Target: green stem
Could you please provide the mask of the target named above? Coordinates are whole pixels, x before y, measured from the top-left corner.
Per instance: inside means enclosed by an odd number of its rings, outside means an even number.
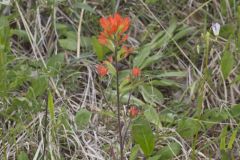
[[[46,152],[47,152],[46,148],[47,150],[47,132],[48,118],[48,106],[46,103],[45,110],[45,116],[44,131],[44,143],[43,158],[45,160],[47,156]]]
[[[124,156],[123,158],[123,147],[124,149],[122,137],[121,130],[122,126],[121,128],[120,112],[120,100],[119,85],[119,75],[118,64],[117,55],[117,51],[115,48],[114,52],[115,58],[116,75],[116,82],[117,98],[117,112],[118,126],[119,132],[118,130],[119,134],[119,138],[120,150],[120,154],[121,160],[123,160]]]

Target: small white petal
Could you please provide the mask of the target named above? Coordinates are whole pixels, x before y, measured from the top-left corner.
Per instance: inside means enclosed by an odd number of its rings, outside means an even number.
[[[218,23],[213,23],[211,29],[212,29],[215,36],[218,36],[220,31],[220,24]]]

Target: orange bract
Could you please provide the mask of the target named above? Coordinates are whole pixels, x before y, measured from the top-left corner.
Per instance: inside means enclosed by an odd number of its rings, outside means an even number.
[[[103,34],[105,33],[101,32],[98,38],[99,43],[103,45],[107,45],[108,43],[108,38]]]
[[[120,44],[127,40],[128,36],[126,35],[122,35],[128,30],[130,23],[130,19],[127,17],[122,17],[117,13],[116,13],[112,16],[104,17],[100,19],[100,24],[103,29],[103,30],[100,34],[98,38],[100,44],[105,45],[109,45],[109,41],[113,40],[117,43],[115,44]]]
[[[119,33],[123,33],[127,31],[129,27],[130,21],[131,20],[127,17],[125,18],[121,17],[118,13],[116,13],[112,16],[110,16],[106,18],[104,17],[100,19],[100,22],[101,26],[104,30],[103,32],[109,36],[110,36],[117,33],[117,32]]]
[[[132,75],[135,77],[139,77],[141,73],[141,71],[138,67],[134,67],[132,70]]]
[[[100,64],[96,66],[97,73],[102,77],[106,75],[107,75],[108,71],[108,67],[107,69],[104,65]]]

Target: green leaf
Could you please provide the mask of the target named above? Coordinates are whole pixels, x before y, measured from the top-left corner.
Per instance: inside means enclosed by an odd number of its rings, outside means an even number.
[[[64,38],[65,36],[67,40],[70,39],[74,40],[74,42],[75,40],[77,45],[78,36],[77,38],[77,33],[75,31],[71,30],[69,31],[64,31],[66,32],[62,33]],[[92,38],[84,36],[80,36],[80,40],[81,40],[80,46],[83,47],[88,48],[92,46],[91,44]]]
[[[233,35],[234,35],[234,33],[236,30],[236,25],[234,24],[229,23],[231,24],[226,24],[221,26],[221,29],[219,34],[220,36],[225,38],[228,39]]]
[[[237,83],[235,82],[239,83],[240,81],[240,75],[239,75],[234,79],[235,80],[231,82],[233,83]]]
[[[188,34],[193,34],[194,28],[195,27],[188,27],[184,26],[186,27],[182,27],[179,29],[180,31],[174,35],[173,39],[176,41],[184,37],[185,36],[190,35]]]
[[[185,77],[186,76],[186,72],[178,71],[168,71],[170,72],[161,73],[154,77],[159,78],[161,78],[166,77],[164,78],[169,77]]]
[[[8,70],[7,79],[9,80],[10,84],[8,86],[8,90],[15,90],[22,86],[26,81],[30,81],[31,79],[30,74],[31,76],[31,72],[28,67],[23,64],[20,62],[15,62],[20,64],[16,66],[10,70]]]
[[[228,126],[225,126],[222,130],[222,131],[220,135],[220,150],[225,150],[226,149],[226,145],[227,131]]]
[[[152,39],[151,43],[153,43],[159,41],[159,39],[160,39],[164,36],[165,32],[163,31],[161,31],[157,33]]]
[[[141,86],[140,87],[140,91],[145,101],[149,103],[149,104],[153,104],[154,106],[154,103],[158,103],[157,104],[163,101],[163,97],[164,98],[161,92],[156,88],[150,85],[143,85]]]
[[[63,34],[64,36],[67,31],[73,29],[70,27],[71,26],[64,23],[56,23],[56,28],[60,35],[62,35]]]
[[[173,142],[175,143],[171,143],[164,147],[160,149],[160,151],[156,153],[156,155],[148,159],[149,160],[165,160],[172,159],[178,155],[181,151],[181,146],[177,143]]]
[[[160,80],[155,80],[151,81],[151,84],[155,86],[159,86],[170,87],[180,87],[180,84],[172,80],[166,79],[162,79]]]
[[[89,111],[85,109],[80,109],[82,110],[78,111],[75,117],[75,121],[77,125],[78,129],[82,130],[85,129],[89,122],[91,117],[91,112],[89,112]]]
[[[49,90],[48,97],[48,109],[50,114],[51,122],[54,122],[54,102],[53,97],[50,91]]]
[[[162,47],[166,47],[166,45],[170,42],[173,35],[173,33],[175,30],[177,26],[177,22],[175,18],[174,18],[170,20],[170,25],[165,32],[163,36],[162,35],[159,39],[153,38],[155,39],[151,41],[150,45],[152,49],[157,49]]]
[[[230,108],[230,112],[232,117],[240,117],[240,104],[236,104],[238,105],[235,105]]]
[[[10,29],[8,20],[6,16],[0,16],[0,89],[0,95],[5,95],[7,90],[8,90],[7,81],[7,73],[6,68],[7,64],[7,53],[9,52],[10,48],[10,41],[9,39],[11,35],[10,34]]]
[[[15,97],[13,100],[12,104],[13,106],[17,106],[19,109],[22,105],[23,109],[28,109],[33,107],[32,103],[33,102],[25,97]]]
[[[28,96],[33,97],[37,97],[42,95],[46,90],[48,87],[48,80],[46,76],[41,76],[37,78],[32,80],[32,84],[31,85],[33,92],[33,94],[29,88],[28,92]],[[33,95],[34,93],[34,96]]]
[[[211,109],[206,109],[202,115],[201,117],[201,121],[202,120],[207,122],[203,124],[208,128],[212,127],[215,124],[219,123],[224,120],[228,119],[229,115],[228,117],[228,112],[227,112],[224,110],[219,110],[219,108],[215,108]]]
[[[112,65],[113,64],[107,61],[105,63],[108,69],[110,74],[113,76],[117,75],[116,74],[116,70],[114,66]]]
[[[106,96],[108,101],[113,102],[111,103],[116,103],[116,91],[114,90],[109,90],[111,89],[107,90],[106,89],[105,94]],[[142,106],[146,104],[140,99],[132,95],[131,98],[130,102],[132,103],[130,104],[134,104],[138,106]],[[128,103],[129,98],[129,94],[125,94],[121,96],[121,103]]]
[[[92,45],[95,52],[99,61],[102,61],[104,59],[105,55],[105,54],[110,50],[100,44],[98,41],[99,40],[95,37],[92,37]]]
[[[52,77],[56,76],[61,70],[64,63],[64,53],[58,53],[57,55],[53,55],[48,59],[47,64],[47,74]]]
[[[149,4],[153,4],[157,2],[159,0],[146,0],[145,3]]]
[[[55,118],[57,118],[56,121],[56,125],[54,126],[58,126],[56,128],[60,126],[64,126],[66,130],[71,130],[72,127],[70,123],[69,122],[69,117],[68,113],[67,108],[66,106],[62,106],[58,108],[60,108],[60,111],[58,111],[58,116]]]
[[[111,118],[116,118],[115,115],[115,113],[113,111],[109,110],[102,109],[99,113],[100,114],[103,116],[105,116]]]
[[[148,106],[148,107],[149,108],[144,111],[144,115],[148,121],[154,124],[160,128],[162,127],[162,126],[160,122],[159,116],[156,110],[152,106]]]
[[[27,154],[23,151],[22,150],[18,156],[17,155],[17,160],[29,160]]]
[[[87,37],[81,36],[81,44],[80,45],[81,47],[90,48],[92,47],[92,43],[91,45],[92,41],[92,38],[91,37]]]
[[[59,45],[64,49],[72,51],[76,51],[77,49],[77,40],[75,39],[69,38],[65,38],[67,39],[59,39]]]
[[[143,82],[141,81],[139,81],[135,83],[130,83],[129,85],[129,80],[126,80],[126,81],[124,79],[120,82],[123,82],[123,83],[120,84],[119,88],[121,96],[122,96],[129,93],[130,92],[134,91],[135,90],[141,85],[142,85]],[[124,86],[124,81],[127,82],[125,84],[127,85]]]
[[[18,37],[23,39],[25,42],[28,42],[29,40],[27,32],[25,30],[17,29],[12,29],[11,31],[13,35],[17,35]]]
[[[180,119],[178,123],[177,130],[178,133],[185,138],[191,138],[197,133],[198,133],[201,127],[200,123],[196,120],[189,118],[183,118],[185,119]]]
[[[142,64],[141,67],[141,69],[145,68],[150,65],[160,60],[163,56],[163,54],[158,54],[151,56],[146,59],[145,60]]]
[[[175,119],[177,116],[177,114],[169,113],[161,113],[159,116],[160,121],[163,122],[169,123],[173,123]]]
[[[134,59],[133,61],[133,65],[142,69],[142,67],[143,63],[144,63],[151,53],[151,46],[149,45],[147,45],[141,48],[140,49],[139,53],[138,54]]]
[[[225,51],[222,58],[221,63],[221,69],[224,79],[226,79],[229,75],[231,71],[233,68],[234,62],[234,58],[232,54],[230,52],[226,51]]]
[[[140,148],[140,146],[138,144],[134,146],[131,150],[131,152],[129,160],[136,160],[138,152],[139,152]]]
[[[228,9],[227,2],[224,0],[220,0],[220,9],[221,13],[224,17],[227,16]]]
[[[231,153],[229,151],[225,150],[222,150],[220,151],[221,155],[221,160],[233,160],[235,159],[231,158]]]
[[[48,60],[47,63],[47,67],[56,68],[63,63],[64,63],[64,53],[59,53],[59,54],[51,56]]]
[[[228,149],[232,149],[233,145],[237,135],[237,133],[239,129],[240,128],[236,128],[233,132],[230,138],[228,145]]]
[[[134,119],[132,126],[132,134],[133,138],[137,145],[138,144],[139,144],[141,148],[145,155],[146,156],[150,156],[152,154],[154,147],[155,142],[153,133],[150,126],[149,122],[142,116],[140,116],[136,119]]]
[[[95,13],[95,11],[92,7],[85,3],[76,2],[74,6],[75,8],[79,8],[83,9],[92,13]]]

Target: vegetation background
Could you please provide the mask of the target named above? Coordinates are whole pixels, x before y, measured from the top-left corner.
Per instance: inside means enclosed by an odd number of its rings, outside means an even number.
[[[0,0],[0,159],[6,160],[55,159],[84,159],[95,160],[118,159],[119,151],[114,87],[110,83],[113,79],[110,75],[101,81],[95,70],[95,66],[104,55],[104,51],[97,46],[96,37],[100,31],[99,19],[117,12],[131,19],[131,26],[128,32],[128,44],[136,49],[129,58],[129,62],[122,61],[122,70],[127,71],[132,64],[136,64],[142,68],[142,79],[136,84],[121,84],[122,102],[121,118],[125,142],[124,152],[126,159],[142,159],[155,160],[178,159],[196,159],[203,160],[212,159],[235,160],[240,159],[240,137],[239,133],[240,111],[240,70],[239,65],[240,51],[240,2],[235,0],[88,0]],[[144,120],[138,120],[139,124],[133,124],[128,112],[129,106],[125,105],[129,98],[124,94],[132,90],[131,103],[138,107]],[[212,22],[221,24],[220,34],[215,36],[211,30]]]

